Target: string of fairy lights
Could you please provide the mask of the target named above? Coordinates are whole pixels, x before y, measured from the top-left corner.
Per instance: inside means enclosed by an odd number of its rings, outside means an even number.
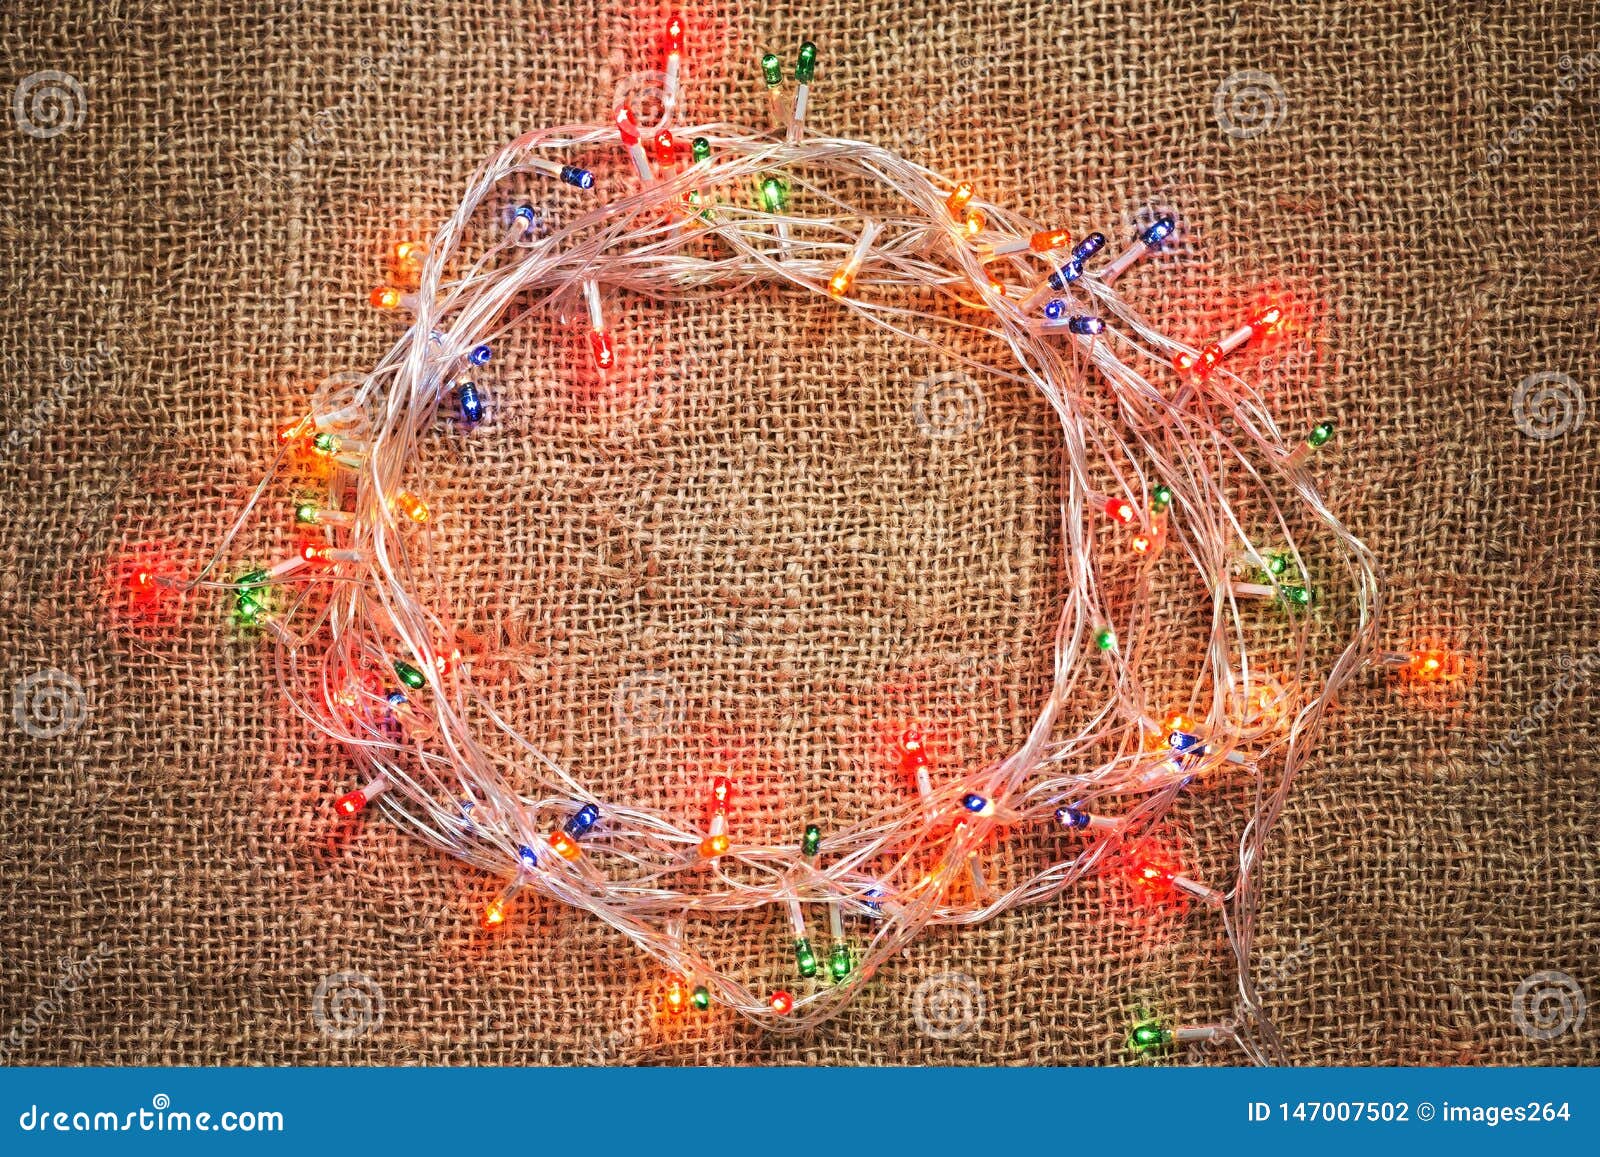
[[[306,461],[321,465],[327,493],[291,505],[288,516],[308,540],[295,554],[225,581],[239,622],[271,639],[277,681],[307,727],[344,745],[357,776],[335,808],[346,817],[374,805],[429,843],[501,880],[482,915],[495,928],[532,892],[592,913],[659,962],[669,1014],[725,1006],[772,1030],[795,1031],[829,1018],[930,925],[973,924],[1056,896],[1112,863],[1127,863],[1143,885],[1197,904],[1226,930],[1239,980],[1238,1019],[1187,1028],[1144,1019],[1129,1038],[1136,1051],[1226,1037],[1259,1062],[1282,1057],[1251,977],[1255,867],[1334,693],[1371,661],[1422,671],[1438,658],[1375,650],[1379,587],[1369,553],[1325,505],[1309,469],[1334,426],[1283,431],[1268,400],[1229,360],[1285,323],[1279,305],[1256,309],[1231,333],[1196,349],[1148,323],[1115,287],[1174,236],[1175,220],[1160,215],[1118,247],[1099,231],[1076,237],[986,201],[974,183],[950,179],[871,143],[825,136],[806,124],[819,53],[804,43],[788,75],[776,54],[760,62],[771,124],[759,130],[719,123],[679,126],[685,30],[677,15],[667,24],[665,117],[649,134],[627,106],[609,123],[529,132],[491,155],[433,238],[396,247],[393,282],[372,291],[372,304],[406,319],[405,333],[364,378],[326,384],[280,433],[281,452],[223,545],[230,544],[278,474]],[[482,371],[511,327],[563,310],[584,317],[594,372],[613,372],[630,338],[607,318],[606,304],[635,294],[669,302],[711,297],[758,283],[827,298],[864,320],[978,371],[1033,385],[1060,422],[1062,572],[1051,690],[1018,748],[976,768],[943,759],[914,725],[898,743],[905,798],[883,814],[810,825],[779,844],[741,832],[737,767],[704,783],[705,809],[689,816],[596,795],[509,723],[473,680],[473,658],[446,609],[418,597],[416,577],[430,568],[428,479],[418,442],[446,410],[459,428],[492,422],[493,400]],[[1215,864],[1219,882],[1141,853],[1142,840],[1188,793],[1219,782],[1243,786],[1250,801],[1233,865]],[[720,962],[716,922],[762,909],[787,922],[787,949],[754,974]],[[1193,606],[1200,630],[1186,691],[1170,683],[1170,657],[1150,642],[1157,605],[1173,597]],[[1054,830],[1052,861],[1020,869],[989,854],[1006,831]],[[585,206],[554,224],[507,190],[532,178],[560,183]],[[1008,364],[988,364],[956,348],[974,333],[1009,350]],[[609,166],[629,187],[605,201],[588,166]],[[1188,576],[1180,593],[1154,575],[1164,559]]]

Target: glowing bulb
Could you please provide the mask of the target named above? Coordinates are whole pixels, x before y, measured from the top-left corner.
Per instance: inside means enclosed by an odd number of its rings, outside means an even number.
[[[1269,305],[1261,310],[1249,320],[1248,324],[1253,332],[1252,336],[1259,337],[1273,333],[1281,325],[1283,318],[1282,310],[1277,305]]]
[[[1065,248],[1071,244],[1070,232],[1064,230],[1035,232],[1029,239],[1029,248],[1038,253],[1046,253],[1053,250]]]
[[[420,524],[427,522],[430,516],[430,511],[425,502],[410,492],[402,490],[395,495],[394,504],[410,519],[414,522]]]
[[[696,985],[692,992],[690,999],[695,1009],[702,1011],[709,1007],[711,1000],[709,989],[703,985]]]
[[[1104,331],[1104,321],[1098,317],[1088,316],[1075,316],[1068,320],[1068,329],[1073,333],[1083,336],[1096,336]]]
[[[783,82],[781,62],[777,55],[769,52],[763,55],[760,61],[764,82],[769,89],[779,88]]]
[[[1152,490],[1151,505],[1152,512],[1156,514],[1163,513],[1170,508],[1173,498],[1173,494],[1170,488],[1165,485],[1159,485]]]
[[[665,43],[667,56],[681,56],[684,45],[685,26],[680,14],[675,12],[669,16],[666,29]]]
[[[791,993],[785,990],[780,990],[773,993],[768,1004],[777,1015],[787,1015],[791,1013],[794,1007],[794,999]]]
[[[975,237],[985,228],[986,219],[983,213],[976,209],[969,209],[963,223],[963,228],[969,237]]]
[[[716,834],[707,837],[700,843],[700,853],[703,858],[714,859],[726,854],[730,846],[730,838],[725,834]]]
[[[1103,652],[1108,652],[1116,646],[1116,635],[1108,626],[1098,631],[1094,638],[1095,647]]]
[[[570,861],[575,860],[581,855],[581,850],[575,841],[561,831],[557,831],[550,834],[549,841],[553,849],[562,857]]]
[[[818,968],[816,957],[808,939],[802,936],[795,939],[795,951],[797,967],[800,975],[804,978],[810,978],[816,975]]]
[[[383,309],[395,309],[401,305],[403,297],[401,291],[393,287],[381,286],[372,290],[369,296],[369,301],[373,307]]]
[[[1130,525],[1136,517],[1136,511],[1133,505],[1125,499],[1119,498],[1111,498],[1107,503],[1105,508],[1107,516],[1120,525]]]
[[[711,145],[706,137],[695,137],[691,144],[693,161],[697,163],[709,158],[711,154]]]
[[[483,928],[491,930],[505,922],[505,905],[503,900],[497,896],[486,905],[482,919]]]
[[[673,1015],[679,1015],[684,1012],[690,999],[687,984],[682,975],[674,974],[668,978],[665,995],[665,1004],[668,1012]]]
[[[832,978],[835,982],[842,982],[851,971],[853,962],[850,951],[847,945],[841,942],[832,946],[829,957],[829,971]]]
[[[335,810],[340,816],[349,817],[354,815],[387,791],[390,784],[380,776],[359,788],[341,796],[334,803]]]
[[[953,218],[959,221],[965,220],[967,208],[974,195],[975,189],[969,182],[960,182],[947,200],[947,206]]]
[[[1306,440],[1309,445],[1315,448],[1319,448],[1328,442],[1335,432],[1334,422],[1324,420],[1313,426]]]
[[[392,251],[392,262],[398,269],[409,272],[415,270],[427,253],[427,245],[410,241],[402,241],[394,245]]]
[[[808,824],[805,829],[802,842],[802,854],[808,858],[814,858],[820,850],[821,830],[817,824]]]
[[[624,145],[630,148],[639,144],[639,129],[633,111],[624,104],[616,109],[614,121]]]
[[[426,678],[419,669],[401,659],[393,660],[393,668],[397,676],[404,685],[413,690],[419,690],[426,685]]]
[[[470,364],[476,367],[481,367],[487,364],[492,358],[492,347],[486,343],[475,346],[470,352],[468,358]]]
[[[676,153],[676,145],[670,130],[663,127],[654,138],[657,160],[664,164],[670,164],[675,161]]]
[[[1090,818],[1088,813],[1078,808],[1071,806],[1062,806],[1055,811],[1055,818],[1061,826],[1075,830],[1080,830],[1089,826]]]
[[[1130,1033],[1129,1042],[1130,1048],[1142,1055],[1161,1050],[1172,1042],[1173,1034],[1153,1020],[1148,1020],[1136,1024]]]
[[[596,367],[603,370],[610,369],[615,363],[615,352],[610,335],[604,331],[596,330],[591,330],[588,337],[591,356]]]

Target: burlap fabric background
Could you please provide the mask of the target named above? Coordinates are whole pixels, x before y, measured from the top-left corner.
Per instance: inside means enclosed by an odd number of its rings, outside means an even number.
[[[325,374],[371,363],[395,331],[364,303],[386,245],[433,228],[484,153],[526,127],[601,117],[629,74],[648,68],[664,12],[628,4],[126,2],[8,7],[3,32],[5,85],[54,69],[82,84],[81,122],[48,136],[27,102],[6,121],[0,583],[0,677],[14,699],[4,723],[0,1044],[9,1063],[1116,1063],[1133,1006],[1196,1023],[1231,1015],[1225,946],[1211,918],[1142,915],[1113,881],[917,947],[838,1020],[802,1040],[771,1040],[717,1012],[666,1028],[648,1014],[656,973],[625,942],[554,906],[525,904],[494,938],[475,925],[490,882],[410,843],[376,819],[330,837],[328,801],[350,785],[344,762],[286,718],[260,643],[234,634],[223,599],[192,597],[155,622],[128,618],[108,591],[130,550],[193,566],[270,460],[270,431]],[[1311,320],[1275,364],[1287,410],[1336,415],[1342,437],[1324,458],[1332,504],[1383,560],[1391,646],[1436,634],[1473,655],[1474,678],[1448,695],[1417,697],[1376,676],[1350,692],[1294,797],[1263,873],[1262,974],[1294,1061],[1332,1063],[1595,1063],[1595,1018],[1539,1040],[1513,1016],[1519,983],[1549,969],[1596,994],[1596,563],[1596,227],[1600,14],[1565,2],[1509,6],[988,3],[919,7],[833,2],[693,9],[690,104],[697,115],[761,118],[755,55],[814,35],[823,52],[813,118],[828,131],[886,141],[1043,219],[1122,236],[1142,206],[1178,207],[1192,241],[1128,281],[1129,295],[1194,336],[1222,333],[1260,283],[1293,289]],[[993,757],[1018,741],[1045,686],[1054,586],[1050,502],[1056,467],[1045,406],[1022,391],[983,382],[955,410],[918,408],[918,384],[946,369],[791,295],[754,295],[725,306],[619,313],[618,338],[642,352],[623,382],[588,390],[572,328],[530,329],[497,355],[493,421],[467,440],[443,430],[427,449],[445,591],[484,646],[481,675],[550,748],[607,792],[699,807],[702,761],[739,751],[746,822],[786,826],[870,806],[894,787],[887,735],[904,719],[924,719],[951,760]],[[1198,875],[1225,880],[1239,800],[1219,790],[1184,805],[1180,840]],[[317,993],[356,983],[383,1003],[341,1040],[313,1015]],[[283,489],[228,557],[232,571],[287,542]],[[727,928],[729,958],[787,975],[775,928]],[[1519,383],[1541,372],[1589,417],[1512,408]],[[632,714],[655,693],[671,707],[658,730]]]

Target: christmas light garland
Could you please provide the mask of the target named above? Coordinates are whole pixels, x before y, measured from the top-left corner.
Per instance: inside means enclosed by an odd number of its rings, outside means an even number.
[[[1141,1022],[1130,1040],[1136,1050],[1226,1036],[1258,1062],[1281,1058],[1249,975],[1256,906],[1251,874],[1334,693],[1371,660],[1403,667],[1438,658],[1375,652],[1378,585],[1368,551],[1328,511],[1306,466],[1333,426],[1282,432],[1267,401],[1226,359],[1284,322],[1283,309],[1269,304],[1217,342],[1195,349],[1147,323],[1112,286],[1173,234],[1175,221],[1159,216],[1112,256],[1100,232],[1075,239],[982,199],[978,191],[871,144],[819,135],[804,124],[817,50],[802,46],[790,89],[775,55],[761,62],[774,124],[762,132],[719,123],[676,127],[684,29],[676,16],[668,28],[665,117],[647,134],[626,107],[610,123],[531,132],[501,148],[477,172],[458,208],[427,244],[405,243],[392,256],[409,283],[378,288],[372,304],[411,315],[405,334],[364,379],[326,384],[303,416],[283,429],[277,469],[304,453],[327,465],[328,496],[293,513],[317,538],[283,562],[210,585],[232,591],[238,620],[273,637],[279,684],[310,727],[344,745],[362,776],[336,807],[347,816],[372,803],[435,846],[506,881],[483,913],[489,928],[511,917],[518,891],[533,891],[592,913],[661,962],[669,1012],[724,1005],[773,1030],[796,1031],[833,1015],[889,959],[931,925],[980,923],[1019,905],[1043,902],[1130,853],[1137,879],[1212,909],[1225,926],[1239,974],[1241,1021],[1177,1029]],[[493,402],[477,375],[508,328],[580,301],[596,370],[613,371],[623,345],[604,314],[606,297],[707,298],[761,283],[826,296],[864,320],[977,370],[1036,387],[1062,425],[1063,600],[1055,636],[1053,688],[1019,749],[984,767],[957,767],[936,759],[915,727],[900,741],[906,800],[885,814],[799,831],[784,845],[757,844],[740,832],[736,772],[705,783],[706,812],[690,817],[596,796],[507,723],[473,686],[472,657],[446,614],[413,590],[427,562],[428,485],[417,443],[448,405],[464,427],[485,421]],[[1188,788],[1226,777],[1251,789],[1231,886],[1220,891],[1161,861],[1136,858],[1141,840]],[[791,953],[756,986],[722,970],[686,921],[772,907],[788,918]],[[1158,560],[1177,552],[1207,632],[1187,692],[1158,679],[1169,658],[1148,646]],[[1064,858],[1008,880],[985,857],[1002,830],[1057,827]],[[547,228],[535,206],[507,201],[509,186],[530,176],[563,183],[593,206]],[[1015,364],[988,365],[927,334],[939,328],[1003,342]],[[604,202],[581,163],[631,166],[631,191]],[[1315,572],[1300,544],[1302,523],[1316,532]],[[1345,637],[1326,644],[1334,602],[1334,588]],[[1317,669],[1314,620],[1331,659]],[[1069,726],[1063,709],[1092,706]]]

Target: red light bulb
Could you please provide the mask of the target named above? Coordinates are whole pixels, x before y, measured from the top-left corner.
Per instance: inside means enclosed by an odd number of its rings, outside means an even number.
[[[664,164],[671,164],[675,159],[675,142],[669,129],[663,128],[656,135],[654,142],[658,161]]]
[[[398,308],[401,303],[402,295],[397,288],[386,286],[381,286],[373,289],[369,295],[369,301],[374,308],[393,309]]]
[[[668,21],[666,31],[666,51],[669,56],[682,54],[683,50],[685,28],[681,15],[677,13],[672,13]]]
[[[787,990],[779,990],[773,994],[770,1000],[770,1006],[774,1012],[780,1015],[787,1015],[792,1012],[794,1005],[794,998]]]
[[[356,790],[339,797],[335,802],[334,807],[339,814],[347,817],[352,816],[362,809],[368,803],[364,791]]]
[[[595,365],[602,370],[611,368],[615,361],[615,353],[610,335],[604,331],[592,330],[589,335],[590,352]]]
[[[1135,508],[1126,499],[1112,498],[1107,503],[1105,508],[1107,516],[1120,525],[1129,525],[1134,521],[1136,514]]]
[[[1252,332],[1252,336],[1256,338],[1275,332],[1281,325],[1283,321],[1283,312],[1277,305],[1269,305],[1261,310],[1250,319],[1248,324]]]
[[[639,130],[637,122],[631,109],[624,105],[617,109],[615,115],[615,122],[624,145],[631,147],[639,143]]]

